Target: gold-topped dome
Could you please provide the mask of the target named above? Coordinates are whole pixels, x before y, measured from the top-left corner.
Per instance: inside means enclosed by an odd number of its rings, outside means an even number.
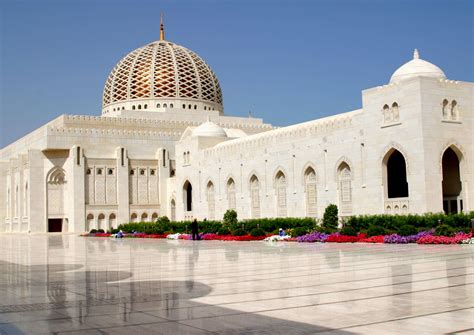
[[[163,28],[161,28],[160,36],[161,40],[153,42],[131,52],[122,59],[118,63],[111,72],[105,84],[103,95],[103,115],[107,115],[116,110],[123,110],[138,109],[145,109],[149,111],[171,106],[175,108],[215,110],[223,113],[223,99],[220,85],[216,76],[208,64],[194,52],[184,47],[165,40]]]

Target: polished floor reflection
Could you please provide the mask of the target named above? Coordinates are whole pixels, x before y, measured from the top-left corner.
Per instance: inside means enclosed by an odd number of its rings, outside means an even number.
[[[474,245],[432,246],[406,245],[316,244],[249,242],[191,241],[176,241],[141,239],[84,238],[73,235],[26,235],[0,234],[0,334],[208,334],[408,334],[474,333]]]

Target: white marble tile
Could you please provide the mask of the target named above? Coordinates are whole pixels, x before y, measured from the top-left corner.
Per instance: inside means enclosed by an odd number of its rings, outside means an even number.
[[[48,333],[113,334],[205,334],[211,332],[226,334],[316,334],[320,333],[339,334],[362,333],[386,334],[427,333],[448,333],[474,328],[474,246],[367,245],[363,244],[268,244],[264,242],[176,241],[132,239],[83,238],[73,235],[24,235],[2,234],[0,238],[0,332],[38,334]]]

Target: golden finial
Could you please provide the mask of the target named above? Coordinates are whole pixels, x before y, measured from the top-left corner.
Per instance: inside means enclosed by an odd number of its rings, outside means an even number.
[[[164,36],[164,28],[163,19],[163,15],[161,12],[160,19],[160,40],[164,40],[165,39]]]

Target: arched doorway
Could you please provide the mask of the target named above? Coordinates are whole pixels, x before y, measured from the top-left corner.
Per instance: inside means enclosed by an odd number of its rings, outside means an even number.
[[[62,230],[63,220],[65,215],[64,204],[64,197],[66,193],[65,189],[66,187],[65,170],[59,167],[55,167],[50,170],[47,176],[47,206],[48,214],[47,212],[48,224],[48,232],[61,232]]]
[[[136,213],[132,213],[131,218],[131,222],[135,223],[138,222],[138,217]]]
[[[104,231],[108,229],[107,228],[105,225],[105,215],[101,213],[100,215],[99,213],[98,220],[98,229],[103,229]]]
[[[141,216],[141,222],[148,222],[148,215],[147,213],[143,213]]]
[[[186,181],[183,186],[183,198],[184,208],[186,212],[188,212],[192,211],[192,186],[190,182],[188,181]]]
[[[386,197],[389,199],[394,198],[407,198],[409,195],[408,183],[407,181],[406,162],[404,157],[398,150],[394,149],[387,153],[383,163],[384,163],[386,171],[385,172]]]
[[[152,222],[156,222],[158,218],[158,213],[154,212],[153,214],[152,212],[151,220]]]
[[[116,228],[116,216],[113,212],[111,215],[110,213],[109,220],[109,226],[111,229]]]
[[[449,147],[445,151],[442,157],[442,175],[443,209],[446,214],[460,212],[463,210],[462,189],[462,184],[460,174],[460,159],[461,155],[456,152],[453,148]]]
[[[86,231],[88,232],[92,229],[94,228],[94,218],[93,214],[88,214],[86,220]]]

